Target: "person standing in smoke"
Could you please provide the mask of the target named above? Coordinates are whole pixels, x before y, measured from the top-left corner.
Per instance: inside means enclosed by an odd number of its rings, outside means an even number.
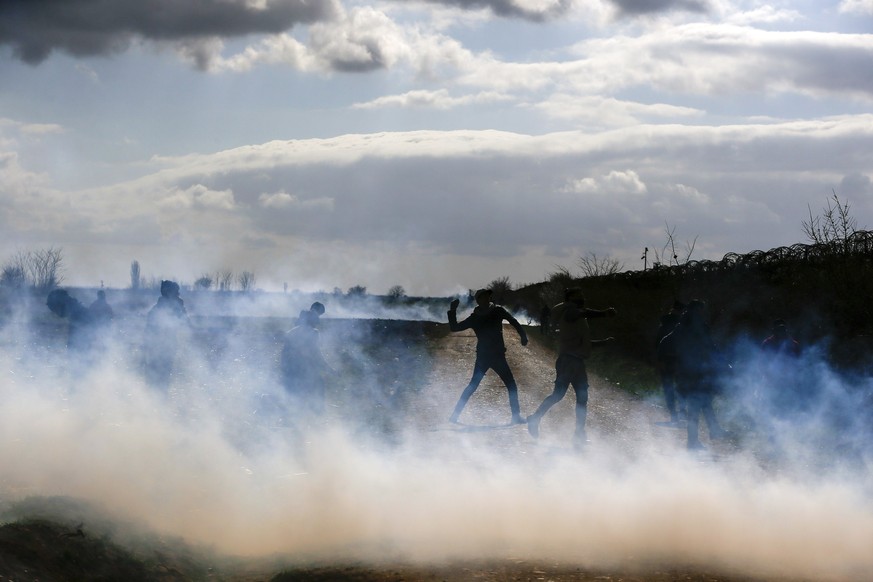
[[[149,312],[147,317],[146,332],[146,341],[144,347],[146,374],[149,381],[154,385],[162,387],[167,387],[173,370],[178,346],[178,335],[180,330],[190,328],[190,322],[183,301],[180,297],[180,287],[175,281],[163,280],[160,288],[161,296]]]
[[[280,364],[283,387],[291,398],[299,413],[320,415],[324,412],[326,399],[326,376],[336,374],[324,358],[320,345],[320,333],[318,327],[320,316],[324,314],[325,308],[321,302],[314,302],[309,310],[301,311],[296,326],[286,333],[283,345]]]
[[[48,294],[46,305],[57,316],[68,319],[69,323],[67,341],[68,350],[84,353],[91,349],[93,340],[94,317],[90,310],[83,305],[79,300],[73,297],[64,289],[55,289]]]
[[[764,385],[758,399],[764,413],[782,416],[793,410],[801,409],[805,406],[808,395],[802,393],[803,380],[797,375],[800,364],[801,346],[790,334],[785,319],[775,319],[771,333],[761,344],[762,356],[762,378]]]
[[[101,289],[97,293],[97,299],[92,302],[88,309],[93,320],[94,334],[94,348],[106,349],[107,345],[107,335],[109,334],[114,314],[112,307],[107,303],[105,291]]]
[[[719,425],[713,407],[713,401],[717,392],[721,372],[727,368],[725,361],[717,348],[705,319],[706,304],[699,300],[693,300],[687,306],[674,330],[662,339],[658,347],[658,358],[672,358],[675,363],[677,392],[685,399],[687,418],[687,446],[689,450],[705,449],[699,439],[699,418],[702,413],[706,421],[711,439],[723,439],[728,435]]]
[[[102,289],[97,292],[97,299],[94,300],[89,307],[89,310],[93,317],[96,324],[101,325],[106,325],[112,321],[114,317],[114,312],[112,308],[108,303],[106,299],[106,292]]]
[[[503,336],[503,320],[509,322],[518,332],[522,346],[526,346],[528,342],[527,334],[518,321],[502,306],[491,303],[492,291],[488,289],[480,289],[473,295],[477,304],[472,314],[461,322],[457,322],[457,311],[460,301],[456,298],[449,304],[448,317],[450,330],[455,332],[472,329],[477,337],[476,356],[472,378],[462,393],[450,417],[450,422],[456,423],[468,400],[476,390],[489,369],[494,370],[507,387],[511,412],[511,424],[523,424],[526,420],[521,416],[516,382],[506,359],[506,349]]]
[[[676,378],[675,359],[663,353],[656,360],[666,406],[670,415],[670,422],[675,424],[685,417],[685,405],[676,392]],[[678,324],[685,305],[680,301],[676,300],[669,312],[661,317],[659,326],[656,336],[655,346],[656,352],[661,340],[674,330]]]
[[[552,324],[558,335],[558,355],[555,365],[556,374],[553,393],[547,396],[534,413],[527,419],[529,433],[536,439],[539,435],[539,425],[543,417],[551,407],[561,401],[572,384],[576,398],[576,425],[574,437],[574,446],[578,447],[587,442],[586,425],[588,394],[588,378],[584,360],[589,356],[593,345],[600,345],[613,341],[611,337],[592,341],[587,320],[592,318],[613,317],[617,314],[614,308],[599,310],[586,308],[583,292],[580,288],[574,287],[565,290],[564,301],[554,307]]]

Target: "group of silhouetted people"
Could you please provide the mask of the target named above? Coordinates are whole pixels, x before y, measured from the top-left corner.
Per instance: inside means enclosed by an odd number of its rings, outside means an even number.
[[[544,333],[554,334],[557,348],[554,388],[529,417],[523,416],[520,409],[517,384],[507,359],[503,331],[505,321],[517,331],[522,347],[528,343],[526,331],[507,309],[493,302],[493,291],[481,288],[473,295],[476,305],[469,316],[459,322],[456,314],[461,300],[452,300],[447,313],[450,331],[472,330],[477,338],[475,362],[471,379],[462,392],[449,419],[456,424],[468,402],[489,370],[493,370],[505,384],[508,394],[512,424],[526,424],[530,434],[538,439],[542,419],[552,407],[564,398],[570,387],[574,389],[576,422],[573,443],[578,447],[587,442],[586,427],[589,384],[585,362],[594,347],[612,341],[612,337],[592,339],[588,319],[616,316],[616,310],[612,307],[600,310],[587,307],[582,289],[573,287],[565,290],[563,302],[543,310],[541,317]],[[676,301],[660,321],[655,346],[664,397],[671,424],[687,423],[687,445],[689,449],[703,449],[699,436],[699,421],[702,414],[708,428],[710,439],[726,438],[727,434],[716,418],[713,401],[720,390],[720,381],[731,366],[714,341],[706,319],[706,304],[695,299],[687,304]],[[295,326],[284,335],[278,375],[285,391],[301,414],[320,415],[325,409],[326,379],[336,374],[322,354],[318,322],[326,310],[322,303],[314,302],[309,309],[300,312]],[[178,283],[162,280],[158,302],[147,312],[143,357],[146,377],[151,384],[166,387],[170,381],[178,351],[179,333],[191,326]],[[69,320],[67,344],[71,351],[85,353],[99,347],[115,315],[102,289],[97,298],[88,308],[62,288],[48,294],[47,305],[53,313]],[[760,348],[768,356],[762,372],[770,384],[784,382],[785,360],[799,356],[801,346],[789,335],[785,321],[778,320]],[[758,400],[762,408],[783,408],[781,392]]]
[[[448,311],[450,331],[473,330],[477,339],[476,356],[471,380],[463,391],[449,419],[456,424],[462,412],[488,370],[494,370],[507,388],[512,424],[526,423],[529,432],[536,439],[539,435],[541,421],[550,408],[562,400],[572,385],[575,395],[576,424],[573,443],[577,447],[588,441],[585,430],[589,387],[585,362],[594,347],[609,342],[614,338],[592,339],[588,319],[616,316],[615,308],[599,310],[586,307],[584,295],[580,287],[566,289],[563,302],[543,312],[540,325],[548,324],[548,332],[556,335],[557,351],[554,388],[531,415],[525,418],[520,411],[517,385],[507,360],[502,330],[504,320],[518,331],[522,346],[529,342],[524,329],[505,308],[492,302],[492,291],[480,288],[475,294],[476,307],[467,318],[459,322],[457,318],[458,300],[453,300]],[[732,372],[731,365],[714,340],[707,321],[706,304],[698,299],[685,304],[677,300],[661,319],[655,343],[658,364],[666,406],[670,416],[670,425],[680,426],[683,420],[686,424],[688,450],[704,449],[700,439],[700,417],[705,420],[711,440],[726,439],[730,434],[718,423],[713,400],[721,392],[724,381]],[[761,345],[765,358],[765,384],[792,382],[784,373],[787,358],[796,358],[800,352],[799,343],[791,337],[783,320],[776,320],[771,334]],[[774,390],[758,398],[757,405],[765,412],[788,407],[784,399],[796,396],[785,391]]]
[[[667,324],[671,324],[670,320],[676,318],[672,329],[659,331],[660,338],[657,345],[658,360],[664,363],[661,370],[665,396],[672,421],[678,421],[677,399],[681,404],[687,425],[687,445],[689,449],[703,449],[699,436],[699,421],[701,413],[706,421],[711,439],[723,439],[729,435],[718,423],[713,405],[714,398],[720,392],[720,382],[730,365],[715,343],[705,317],[705,303],[695,299],[682,308],[681,304],[676,303]]]
[[[314,302],[309,309],[300,312],[295,326],[284,335],[279,374],[282,386],[293,402],[294,407],[307,414],[321,414],[325,406],[325,377],[335,373],[325,360],[321,352],[318,326],[320,317],[326,310],[322,303]],[[174,281],[163,280],[160,287],[160,295],[155,305],[147,312],[142,351],[143,374],[150,385],[163,389],[169,387],[177,362],[181,334],[192,328],[184,302],[180,295],[180,285]],[[68,320],[67,346],[78,362],[91,363],[94,353],[107,346],[107,339],[114,316],[114,311],[107,301],[105,291],[99,290],[95,301],[86,307],[65,289],[55,289],[48,294],[46,305],[53,313]]]
[[[712,402],[733,372],[731,365],[723,352],[714,341],[706,319],[706,304],[698,299],[685,304],[676,300],[668,313],[662,316],[655,343],[656,357],[666,406],[670,416],[670,424],[678,426],[683,420],[687,423],[688,449],[703,449],[699,436],[699,419],[702,414],[712,440],[728,438],[728,433],[719,425]],[[770,334],[760,345],[760,352],[755,360],[760,366],[758,377],[754,377],[751,403],[755,417],[764,420],[781,417],[804,406],[803,379],[799,377],[800,343],[790,335],[785,320],[775,319]]]
[[[526,418],[520,412],[517,386],[506,358],[506,349],[502,333],[503,321],[507,321],[518,333],[523,346],[528,344],[526,332],[516,319],[502,306],[492,303],[492,290],[480,289],[474,295],[476,306],[472,314],[461,322],[457,322],[457,309],[460,302],[456,299],[451,302],[448,314],[450,331],[473,330],[477,338],[476,357],[472,378],[462,393],[450,417],[450,422],[458,422],[461,412],[489,369],[494,370],[504,383],[508,391],[512,424],[527,424],[529,432],[534,438],[538,438],[540,421],[552,406],[561,400],[572,385],[576,396],[576,429],[574,435],[574,446],[580,446],[587,442],[585,426],[587,417],[588,383],[585,360],[590,354],[593,346],[609,342],[612,338],[592,340],[587,319],[616,316],[615,308],[600,310],[586,308],[582,290],[574,287],[566,290],[563,302],[548,310],[548,323],[558,336],[558,355],[555,365],[554,391],[547,396],[534,413]]]

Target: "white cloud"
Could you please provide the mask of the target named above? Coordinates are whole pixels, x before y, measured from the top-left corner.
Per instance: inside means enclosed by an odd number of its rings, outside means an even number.
[[[467,10],[489,10],[500,17],[520,18],[538,22],[556,18],[568,12],[574,4],[574,0],[424,0],[436,4],[459,7]]]
[[[218,72],[226,71],[240,73],[248,71],[257,65],[263,64],[276,65],[285,65],[301,71],[313,71],[316,67],[315,60],[304,45],[288,34],[281,34],[268,37],[257,46],[250,46],[240,53],[227,58],[222,58],[216,54],[210,58],[210,70]]]
[[[584,194],[607,195],[611,196],[620,195],[630,195],[635,196],[644,194],[648,191],[646,186],[634,170],[626,171],[612,171],[607,174],[594,178],[588,177],[580,179],[571,180],[562,190],[566,192]]]
[[[757,23],[764,23],[768,24],[796,22],[805,18],[802,13],[796,10],[776,7],[771,5],[758,6],[750,10],[729,14],[725,20],[725,22],[737,25],[749,25]]]
[[[705,194],[701,192],[696,188],[682,184],[676,184],[669,186],[669,190],[675,193],[677,201],[681,204],[689,203],[698,204],[706,204],[710,202],[710,198]]]
[[[506,101],[511,99],[507,96],[494,92],[483,92],[457,97],[453,97],[446,88],[432,91],[426,90],[411,91],[403,94],[384,96],[367,102],[354,104],[352,108],[363,109],[374,109],[394,107],[404,108],[415,107],[445,110],[468,105]]]
[[[393,67],[404,55],[409,45],[403,30],[384,13],[369,7],[354,8],[337,21],[318,23],[310,27],[310,37],[309,44],[311,49],[328,68],[335,70],[355,72]]]
[[[334,199],[325,197],[308,200],[302,200],[297,196],[283,192],[279,192],[271,194],[262,194],[258,197],[258,201],[261,207],[270,210],[295,210],[299,211],[314,210],[322,210],[331,211],[334,207]]]
[[[435,78],[455,75],[454,71],[465,66],[475,57],[456,40],[425,27],[416,25],[402,26],[391,19],[388,13],[367,5],[341,12],[336,18],[310,25],[308,39],[301,40],[287,32],[265,37],[236,54],[225,57],[220,55],[223,45],[215,44],[199,48],[207,57],[189,60],[205,63],[210,71],[243,73],[259,65],[283,65],[305,73],[360,72],[408,67],[413,75],[423,78]]]
[[[259,200],[261,205],[266,208],[274,208],[279,209],[291,207],[298,202],[298,198],[284,192],[279,192],[272,194],[261,194]]]
[[[858,99],[873,102],[873,80],[856,72],[868,69],[873,58],[873,36],[809,31],[771,31],[725,24],[694,23],[670,27],[656,27],[637,36],[621,35],[584,40],[572,48],[575,59],[563,61],[505,62],[488,53],[477,54],[461,63],[456,83],[504,93],[530,93],[538,98],[540,92],[604,98],[638,87],[680,96],[718,96],[750,94],[799,94],[820,98]]]
[[[184,189],[173,189],[157,203],[160,208],[171,210],[179,210],[199,208],[230,211],[236,207],[233,193],[229,190],[212,190],[200,184]]]
[[[791,32],[769,31],[726,25],[690,24],[635,38],[616,37],[581,43],[578,48],[586,57],[588,75],[576,75],[574,81],[593,90],[611,91],[634,86],[649,86],[670,92],[710,95],[734,94],[748,92],[793,92],[817,96],[834,95],[873,99],[873,82],[855,73],[851,63],[869,63],[873,57],[873,36],[810,32]],[[600,86],[590,86],[589,78],[600,79]],[[842,67],[833,67],[835,61],[843,63]]]
[[[542,111],[551,118],[574,121],[581,125],[597,127],[623,126],[638,123],[642,121],[669,118],[680,118],[701,117],[706,113],[696,108],[675,106],[661,103],[649,104],[637,103],[629,101],[595,96],[581,96],[561,93],[535,103],[531,106]]]
[[[873,0],[842,0],[839,5],[839,12],[842,13],[868,15],[873,15]]]
[[[61,125],[52,123],[27,123],[5,118],[0,118],[0,139],[8,139],[13,140],[17,137],[37,137],[45,135],[63,133],[64,129]]]

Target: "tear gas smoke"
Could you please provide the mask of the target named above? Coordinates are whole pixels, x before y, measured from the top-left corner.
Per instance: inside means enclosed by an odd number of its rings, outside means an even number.
[[[90,500],[122,518],[134,518],[157,530],[235,554],[264,555],[278,553],[301,559],[441,561],[508,557],[555,560],[598,568],[625,562],[709,565],[741,573],[852,580],[873,572],[873,503],[869,465],[869,430],[846,420],[840,446],[824,451],[778,427],[779,463],[768,465],[753,455],[740,453],[720,462],[704,463],[680,449],[664,449],[644,439],[630,453],[601,436],[583,456],[532,443],[523,429],[484,432],[440,430],[463,385],[437,366],[421,338],[424,324],[324,322],[324,353],[343,374],[330,391],[326,419],[301,431],[288,423],[276,372],[282,332],[293,322],[201,322],[182,343],[171,387],[162,391],[146,384],[138,370],[143,318],[132,315],[119,318],[109,349],[89,367],[74,366],[77,355],[66,351],[48,316],[12,322],[0,330],[0,494],[7,500],[36,495],[61,495]],[[845,390],[837,376],[817,367],[833,399]],[[799,435],[820,434],[835,424],[810,418]],[[751,373],[735,381],[750,387],[759,376]],[[855,453],[844,463],[834,451]],[[839,409],[841,414],[860,409],[853,405]]]

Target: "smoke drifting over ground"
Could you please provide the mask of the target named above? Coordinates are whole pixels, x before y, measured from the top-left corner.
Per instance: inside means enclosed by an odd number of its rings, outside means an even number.
[[[508,418],[505,390],[482,387],[470,406],[485,418],[481,426],[458,430],[444,423],[473,363],[445,356],[443,328],[428,322],[322,320],[323,352],[339,374],[328,391],[328,409],[323,420],[293,423],[277,375],[282,333],[293,325],[292,319],[220,318],[198,320],[181,343],[170,388],[161,390],[145,382],[139,365],[144,319],[136,313],[119,316],[107,351],[90,366],[77,366],[78,356],[65,350],[63,325],[39,312],[32,320],[10,321],[0,332],[0,496],[8,502],[34,495],[62,495],[92,501],[114,515],[230,553],[258,556],[279,553],[295,560],[442,561],[509,557],[558,561],[588,566],[671,564],[705,565],[743,574],[843,580],[859,579],[873,571],[873,490],[869,467],[869,424],[863,426],[864,405],[836,374],[816,364],[816,380],[826,381],[827,403],[801,421],[773,420],[773,448],[739,447],[733,454],[701,457],[658,439],[659,427],[638,424],[629,448],[602,434],[581,454],[572,453],[561,440],[534,442],[522,427],[501,427]],[[553,378],[545,375],[538,386],[522,386],[523,413],[543,394]],[[741,425],[751,400],[721,411]],[[734,380],[748,388],[760,378],[750,365]],[[572,415],[571,394],[553,413]],[[573,424],[570,417],[556,423],[557,433]]]

